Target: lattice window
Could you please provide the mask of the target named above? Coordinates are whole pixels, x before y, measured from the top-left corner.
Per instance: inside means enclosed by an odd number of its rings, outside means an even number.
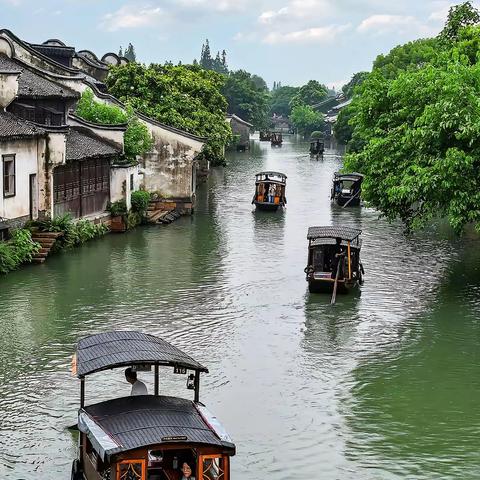
[[[202,456],[201,463],[202,470],[200,480],[228,480],[226,469],[226,461],[224,457],[218,456]]]
[[[116,480],[146,480],[146,460],[127,460],[121,462],[117,464],[117,473]]]

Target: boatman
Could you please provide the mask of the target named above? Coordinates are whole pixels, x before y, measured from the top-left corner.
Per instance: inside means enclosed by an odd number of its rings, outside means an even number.
[[[334,256],[332,260],[332,278],[335,279],[336,277],[338,265],[340,264],[339,274],[338,278],[343,278],[343,259],[345,256],[345,249],[342,245],[342,239],[338,237],[336,239],[336,243],[334,252]]]
[[[125,377],[128,383],[132,384],[132,387],[130,395],[133,396],[144,395],[148,395],[147,387],[144,383],[137,379],[137,372],[130,367],[125,370]]]

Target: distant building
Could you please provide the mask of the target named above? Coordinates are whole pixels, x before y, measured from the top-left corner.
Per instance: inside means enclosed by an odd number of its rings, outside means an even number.
[[[289,133],[293,131],[293,126],[287,116],[279,115],[274,113],[270,120],[271,128],[274,132],[285,133]]]
[[[235,142],[233,146],[237,151],[244,151],[249,149],[250,143],[250,133],[253,128],[253,125],[247,122],[238,116],[233,114],[234,115],[227,115],[226,120],[230,125],[234,136]]]

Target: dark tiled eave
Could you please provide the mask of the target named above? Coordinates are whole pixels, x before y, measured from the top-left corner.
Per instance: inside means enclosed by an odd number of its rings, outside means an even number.
[[[92,133],[86,129],[78,127],[70,128],[70,129],[66,136],[66,160],[69,161],[82,160],[92,158],[107,158],[116,156],[121,153],[121,147],[113,144]]]
[[[18,81],[19,83],[18,98],[52,98],[75,99],[80,97],[79,93],[71,89],[53,81],[42,75],[41,73],[29,68],[24,64],[18,61],[12,59],[3,54],[0,54],[0,70],[21,71]]]
[[[0,111],[0,141],[6,141],[24,138],[41,136],[45,134],[45,130],[31,123],[19,118],[8,112]]]

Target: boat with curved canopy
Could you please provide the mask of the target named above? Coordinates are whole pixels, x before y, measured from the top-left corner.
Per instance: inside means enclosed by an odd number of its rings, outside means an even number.
[[[361,173],[348,173],[344,174],[337,172],[334,175],[333,185],[331,193],[331,199],[336,202],[340,206],[344,207],[351,206],[359,206],[361,199],[361,188],[364,177]]]
[[[347,293],[352,289],[363,283],[363,266],[360,261],[361,239],[360,241],[361,230],[347,227],[317,226],[308,228],[307,238],[309,242],[307,267],[304,269],[309,287],[309,291],[313,293],[336,293]]]
[[[312,139],[310,143],[310,155],[315,156],[320,156],[324,154],[325,150],[325,146],[324,142],[319,139]]]
[[[281,133],[278,133],[274,132],[270,134],[270,138],[271,146],[279,147],[282,146],[283,141],[283,137]]]
[[[256,173],[255,184],[255,193],[252,202],[258,209],[266,211],[275,211],[280,207],[284,207],[287,202],[285,194],[287,176],[283,173],[271,171]]]
[[[230,457],[235,454],[235,445],[217,419],[200,401],[200,373],[207,373],[208,369],[177,348],[155,336],[133,331],[114,331],[90,336],[79,341],[72,363],[72,370],[80,380],[80,408],[78,412],[79,456],[72,464],[72,480],[179,480],[186,469],[191,471],[191,478],[206,480],[230,480]],[[89,405],[85,401],[85,378],[94,373],[121,367],[125,367],[144,372],[153,370],[154,384],[154,395],[139,395],[119,398]],[[187,375],[187,388],[194,391],[194,401],[177,397],[160,395],[160,367],[172,369],[175,374]]]

